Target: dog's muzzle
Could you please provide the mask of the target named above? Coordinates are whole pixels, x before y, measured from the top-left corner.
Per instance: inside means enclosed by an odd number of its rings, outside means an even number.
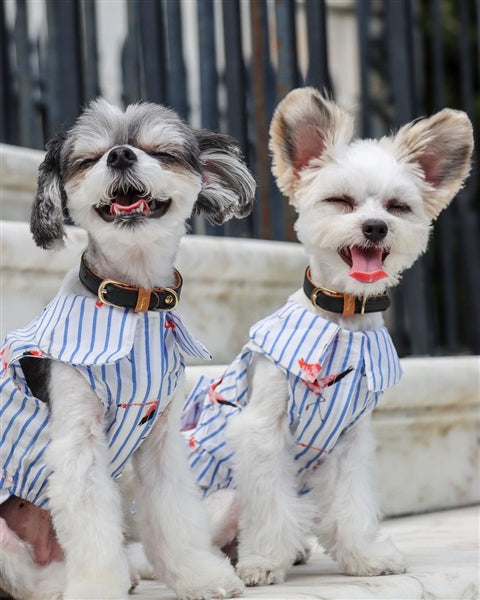
[[[96,213],[105,221],[110,223],[117,222],[124,224],[131,224],[149,218],[159,218],[165,215],[171,204],[171,198],[159,200],[153,198],[144,191],[130,187],[125,190],[114,190],[110,203],[102,203],[95,206]]]

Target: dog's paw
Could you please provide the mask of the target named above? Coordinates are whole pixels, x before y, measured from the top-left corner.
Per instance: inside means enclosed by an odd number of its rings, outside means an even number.
[[[237,583],[232,586],[230,583],[227,587],[208,587],[208,589],[196,589],[186,595],[179,596],[179,600],[223,600],[229,598],[236,598],[242,596],[244,592],[244,586],[240,579],[237,578]]]
[[[241,580],[237,576],[229,581],[219,582],[218,585],[208,585],[204,587],[199,587],[195,586],[193,589],[180,592],[177,591],[178,600],[221,600],[229,598],[236,598],[242,596],[244,592],[244,586]]]
[[[346,575],[361,576],[373,576],[405,573],[407,567],[404,555],[389,540],[377,542],[355,552],[337,558],[343,571]]]
[[[304,547],[303,550],[297,552],[293,565],[300,565],[305,564],[309,561],[312,552],[310,547]]]
[[[176,581],[176,585],[172,585],[177,595],[180,600],[213,600],[229,598],[236,598],[242,596],[244,591],[244,586],[242,581],[235,574],[229,562],[223,559],[219,561],[215,558],[215,568],[205,569],[192,568],[188,570],[188,576]]]
[[[142,544],[137,542],[131,543],[126,547],[126,553],[129,566],[131,583],[133,588],[137,586],[140,579],[146,579],[150,580],[155,579],[155,573],[153,567],[146,557]]]
[[[242,579],[246,586],[259,586],[283,583],[285,579],[286,569],[276,564],[270,563],[266,560],[254,561],[248,560],[250,561],[243,561],[238,564],[236,570],[238,575]]]

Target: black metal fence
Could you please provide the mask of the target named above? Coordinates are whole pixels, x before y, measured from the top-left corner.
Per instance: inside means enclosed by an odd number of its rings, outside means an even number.
[[[200,126],[228,132],[238,140],[258,183],[257,202],[252,216],[206,232],[247,237],[293,240],[293,213],[277,191],[271,175],[267,141],[268,126],[276,103],[292,88],[308,84],[334,92],[329,70],[328,37],[328,4],[322,0],[196,0],[126,0],[128,30],[122,52],[123,103],[141,99],[168,104],[188,120],[191,116],[184,48],[191,42],[185,39],[183,3],[188,2],[196,11],[200,109]],[[354,0],[348,4],[357,23],[360,88],[359,134],[376,137],[418,116],[449,106],[465,109],[473,120],[478,139],[480,118],[479,52],[480,8],[479,0]],[[102,93],[98,72],[97,9],[99,0],[46,0],[46,30],[34,40],[28,33],[28,12],[33,1],[15,0],[13,18],[4,2],[0,11],[1,55],[0,123],[1,141],[40,149],[59,126],[69,127],[88,100]],[[466,188],[438,221],[429,253],[408,272],[395,294],[393,335],[401,354],[420,354],[480,352],[480,312],[479,179],[475,166]],[[300,17],[305,27],[297,27]],[[251,51],[245,51],[246,38]]]

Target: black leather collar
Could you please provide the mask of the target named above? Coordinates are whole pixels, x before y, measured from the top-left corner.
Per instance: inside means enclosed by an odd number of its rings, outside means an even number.
[[[387,294],[360,298],[356,296],[341,293],[324,288],[315,286],[310,277],[310,267],[307,267],[305,274],[303,288],[306,295],[311,301],[314,306],[319,307],[327,311],[347,316],[351,316],[355,314],[360,314],[385,311],[390,305],[390,300]]]
[[[89,291],[96,295],[102,303],[120,308],[125,308],[132,309],[136,312],[159,311],[169,311],[175,309],[178,304],[183,281],[179,272],[175,268],[175,274],[177,282],[175,286],[168,288],[159,288],[147,289],[139,287],[133,287],[121,282],[110,279],[103,279],[88,267],[84,255],[82,255],[79,273],[79,277],[81,281]]]

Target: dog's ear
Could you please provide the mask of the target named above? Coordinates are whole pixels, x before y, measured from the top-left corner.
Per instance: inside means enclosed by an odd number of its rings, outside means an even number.
[[[292,90],[279,104],[274,114],[270,129],[270,142],[269,147],[273,155],[272,170],[280,190],[287,196],[292,204],[296,204],[294,193],[299,175],[303,169],[314,165],[318,167],[328,159],[331,152],[336,146],[349,144],[353,134],[353,118],[315,88],[307,87]]]
[[[461,188],[470,171],[473,148],[473,130],[472,125],[467,115],[461,111],[450,109],[444,109],[434,115],[408,124],[401,128],[393,139],[396,155],[399,160],[410,163],[423,181],[422,192],[426,210],[429,217],[434,220],[439,214],[446,207]]]
[[[232,138],[226,135],[200,130],[195,132],[200,150],[200,160],[202,171],[202,187],[195,205],[195,213],[203,212],[211,223],[218,225],[233,217],[246,217],[252,210],[256,184],[252,176],[242,158],[239,147]]]
[[[37,191],[31,213],[30,227],[35,243],[45,249],[50,249],[63,246],[66,233],[64,222],[64,215],[63,206],[65,202],[65,192],[62,184],[60,172],[60,152],[65,139],[65,134],[60,133],[46,145],[47,152],[43,161],[38,168]]]

